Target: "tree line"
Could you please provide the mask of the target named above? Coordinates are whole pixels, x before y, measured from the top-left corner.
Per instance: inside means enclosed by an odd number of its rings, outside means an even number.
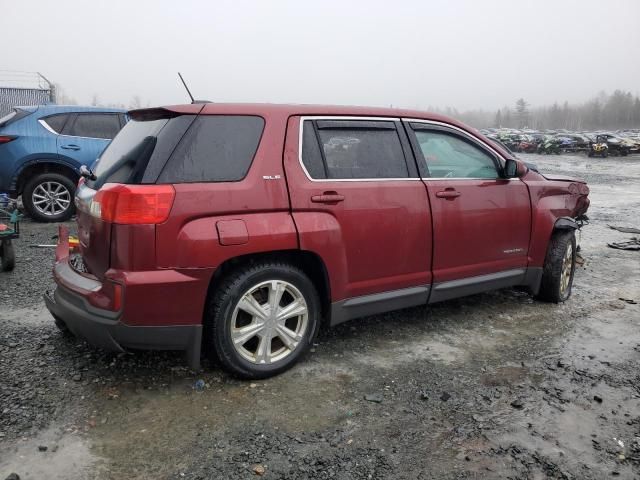
[[[553,129],[565,129],[574,131],[591,130],[597,130],[636,129],[640,128],[640,98],[630,92],[616,90],[611,94],[602,92],[586,102],[579,104],[570,104],[566,101],[561,104],[557,103],[545,106],[533,107],[523,98],[518,99],[512,107],[506,106],[495,111],[477,110],[460,112],[454,108],[436,109],[435,110],[456,118],[477,128],[529,128],[538,130]]]

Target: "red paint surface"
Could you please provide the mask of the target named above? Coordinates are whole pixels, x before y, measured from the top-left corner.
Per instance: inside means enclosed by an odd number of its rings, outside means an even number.
[[[268,105],[231,105],[209,104],[165,107],[183,113],[261,115],[265,120],[265,130],[253,163],[245,179],[239,182],[175,184],[175,198],[168,221],[158,225],[110,225],[80,210],[78,214],[79,237],[84,258],[100,281],[109,279],[124,286],[122,322],[134,325],[185,325],[201,323],[210,282],[216,269],[225,261],[248,254],[300,249],[315,253],[323,262],[329,277],[331,301],[528,266],[542,266],[555,220],[563,216],[575,216],[586,211],[588,190],[583,183],[547,179],[519,164],[521,178],[508,180],[444,180],[313,182],[305,176],[298,159],[299,115],[335,115],[405,117],[438,121],[456,126],[481,139],[475,131],[446,117],[408,110],[343,107]],[[335,203],[319,203],[311,197],[338,195],[345,198]],[[77,292],[97,302],[109,292],[107,287],[103,293]],[[67,262],[65,255],[58,248],[58,262]],[[443,198],[442,191],[455,191],[458,195]],[[493,145],[505,158],[510,155]]]

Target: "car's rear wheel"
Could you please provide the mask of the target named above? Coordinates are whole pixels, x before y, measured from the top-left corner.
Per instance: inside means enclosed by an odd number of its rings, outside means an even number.
[[[74,182],[64,175],[57,173],[42,173],[35,176],[27,182],[22,193],[22,199],[25,209],[33,219],[42,222],[55,222],[67,220],[72,216],[75,210],[74,204],[75,186]]]
[[[227,277],[211,295],[205,328],[205,346],[226,370],[242,378],[264,378],[278,374],[292,367],[308,349],[317,331],[320,319],[320,304],[317,292],[311,280],[298,268],[288,264],[273,262],[264,262],[241,268]]]
[[[543,270],[542,282],[538,296],[540,300],[557,303],[566,301],[570,297],[574,278],[576,259],[576,245],[575,234],[573,230],[559,230],[554,232],[550,240]]]

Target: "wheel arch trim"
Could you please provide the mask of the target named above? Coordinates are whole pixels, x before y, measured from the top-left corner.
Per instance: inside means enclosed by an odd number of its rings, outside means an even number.
[[[577,223],[573,218],[565,216],[566,217],[561,217],[557,219],[554,225],[554,230],[575,230],[579,229],[579,225]]]

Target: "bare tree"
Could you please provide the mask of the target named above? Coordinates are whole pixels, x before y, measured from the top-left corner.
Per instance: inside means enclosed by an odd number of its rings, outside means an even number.
[[[62,86],[58,83],[52,83],[55,91],[55,100],[56,104],[61,105],[77,105],[77,101],[72,97],[67,95],[65,91]]]

